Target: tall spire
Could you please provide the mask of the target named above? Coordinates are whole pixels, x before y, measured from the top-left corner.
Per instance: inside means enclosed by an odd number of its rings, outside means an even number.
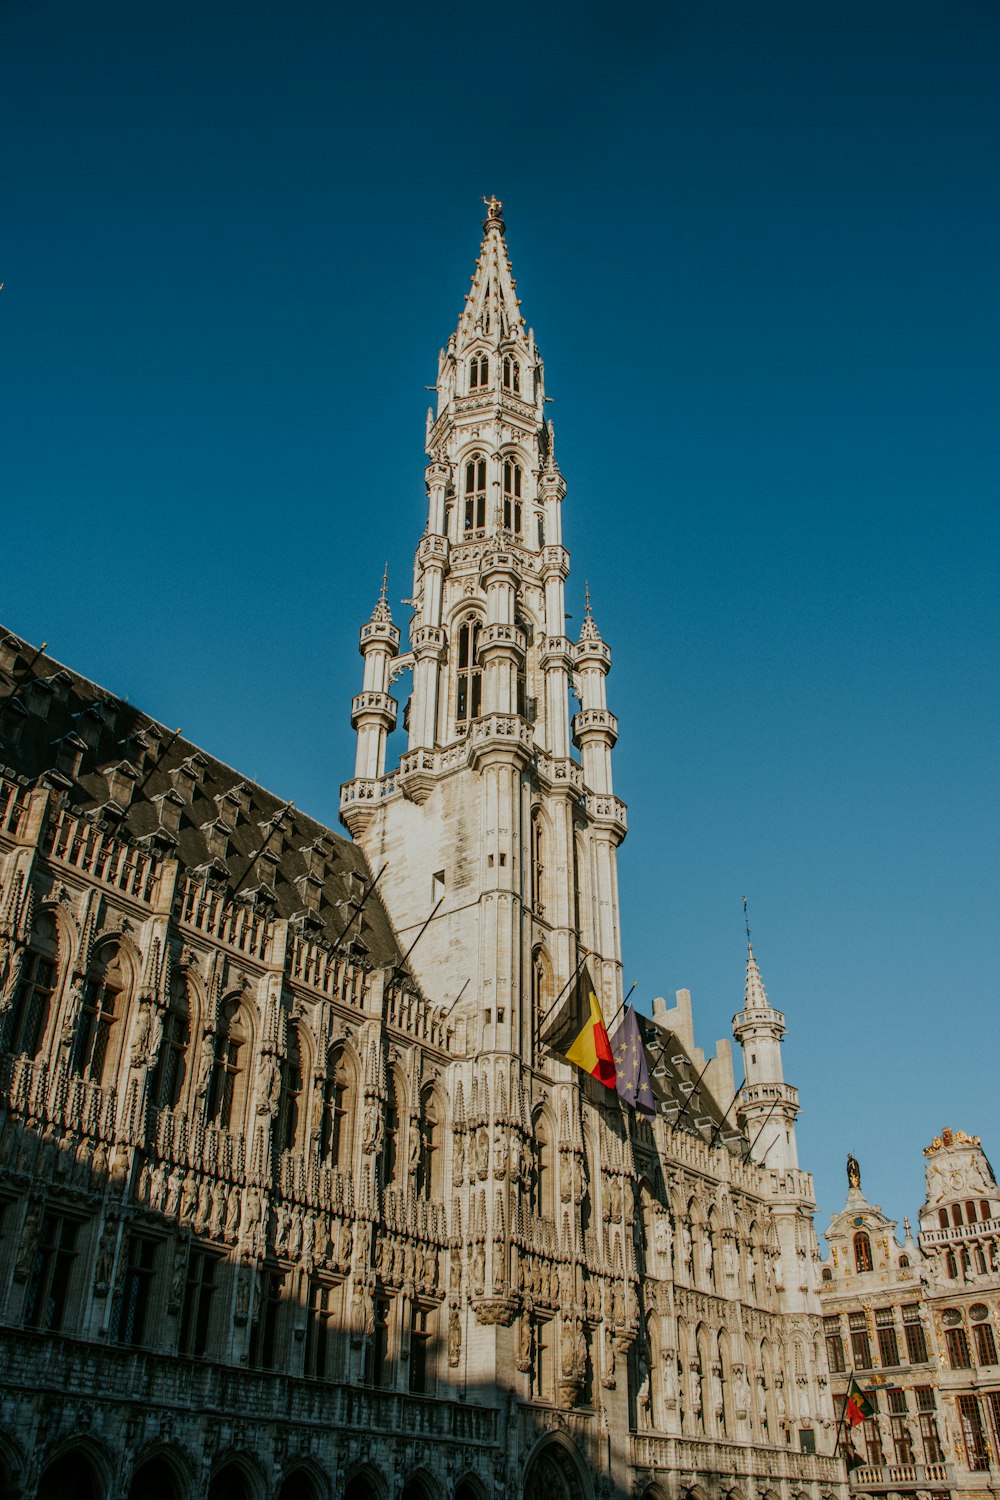
[[[457,344],[460,352],[479,337],[493,342],[513,338],[524,340],[524,323],[516,293],[516,286],[504,236],[506,227],[501,215],[503,204],[494,197],[485,200],[488,213],[483,225],[484,236],[472,281],[458,325]]]
[[[579,643],[569,639],[564,594],[570,559],[562,540],[562,509],[567,486],[554,461],[552,429],[546,418],[543,364],[520,310],[499,199],[490,196],[472,283],[455,329],[439,356],[435,405],[426,419],[426,524],[414,554],[409,651],[394,650],[386,587],[361,638],[366,677],[351,707],[360,738],[355,778],[342,789],[342,818],[361,844],[390,866],[379,888],[399,932],[416,934],[428,918],[424,866],[448,893],[416,955],[415,966],[454,994],[465,990],[470,1034],[478,1044],[532,1052],[539,985],[522,963],[534,951],[557,992],[576,968],[581,945],[590,950],[602,1002],[616,1009],[622,984],[615,849],[626,833],[626,808],[614,793],[611,758],[619,727],[605,694],[612,656],[588,608]],[[405,720],[407,747],[395,769],[385,766],[386,742],[396,717],[389,686],[410,670],[413,682]],[[458,827],[482,829],[478,858],[458,857],[449,842]],[[574,887],[576,868],[589,870],[593,891],[583,900]],[[581,711],[570,719],[571,692],[579,697]]]

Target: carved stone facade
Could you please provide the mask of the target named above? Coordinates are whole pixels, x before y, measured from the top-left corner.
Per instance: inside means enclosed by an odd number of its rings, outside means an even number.
[[[979,1138],[947,1128],[925,1150],[926,1197],[919,1216],[920,1230],[915,1243],[906,1219],[903,1244],[896,1239],[896,1225],[862,1195],[858,1165],[851,1157],[849,1197],[825,1234],[831,1249],[821,1284],[828,1357],[839,1412],[851,1370],[877,1410],[853,1432],[842,1431],[842,1446],[852,1454],[851,1489],[878,1497],[907,1491],[935,1497],[954,1495],[986,1500],[1000,1457],[1000,1194]]]
[[[609,1019],[622,1002],[616,858],[627,823],[610,771],[617,724],[604,695],[611,657],[589,609],[578,641],[566,635],[560,477],[534,334],[524,328],[495,200],[465,311],[440,361],[437,412],[428,414],[428,525],[417,548],[410,650],[403,653],[384,591],[360,637],[365,677],[352,706],[358,761],[341,801],[352,844],[13,636],[0,639],[0,1085],[0,1464],[10,1494],[282,1500],[586,1498],[618,1494],[827,1500],[843,1490],[819,1323],[812,1184],[795,1159],[796,1095],[781,1073],[782,1016],[768,1004],[752,950],[736,1029],[747,1077],[737,1092],[727,1042],[708,1064],[695,1043],[687,992],[644,1024],[658,1112],[649,1124],[540,1044],[541,1024],[586,957]],[[412,671],[408,746],[396,771],[385,769],[395,679]]]

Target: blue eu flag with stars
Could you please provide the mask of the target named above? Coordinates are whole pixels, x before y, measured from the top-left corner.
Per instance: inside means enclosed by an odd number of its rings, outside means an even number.
[[[616,1088],[619,1095],[626,1103],[650,1118],[655,1117],[655,1103],[650,1081],[648,1066],[635,1011],[630,1005],[610,1042],[616,1070]]]

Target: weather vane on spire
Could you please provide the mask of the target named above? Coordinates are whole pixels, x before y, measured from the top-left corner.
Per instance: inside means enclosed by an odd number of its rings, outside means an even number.
[[[502,202],[495,197],[492,193],[489,198],[483,197],[483,201],[487,208],[487,212],[488,220],[500,220],[502,212],[503,206]]]
[[[380,592],[380,603],[387,603],[387,588],[388,566],[388,562],[386,561],[384,568]]]
[[[592,618],[592,612],[589,585],[589,579],[585,581],[585,614],[587,618]]]
[[[743,904],[744,920],[748,946],[752,946],[751,939],[751,932],[748,919],[747,899],[745,894],[742,899]]]

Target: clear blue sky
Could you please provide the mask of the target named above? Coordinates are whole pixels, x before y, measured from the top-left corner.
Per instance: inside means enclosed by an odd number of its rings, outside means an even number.
[[[847,1149],[860,1157],[865,1191],[894,1215],[914,1214],[922,1193],[922,1148],[946,1122],[976,1132],[1000,1158],[997,1064],[997,669],[1000,11],[992,0],[843,0],[836,5],[661,0],[656,6],[385,6],[6,0],[0,66],[0,280],[4,623],[335,826],[338,786],[354,765],[348,705],[361,680],[356,640],[388,555],[394,601],[410,593],[412,550],[423,526],[423,419],[438,348],[456,322],[478,247],[482,193],[503,197],[518,288],[544,354],[567,496],[571,607],[580,623],[584,577],[616,661],[608,689],[623,730],[615,770],[632,824],[620,857],[627,975],[644,1000],[689,985],[704,1043],[726,1032],[742,995],[744,892],[769,996],[788,1014],[787,1076],[802,1089],[801,1157],[817,1175],[821,1229],[844,1198]]]

